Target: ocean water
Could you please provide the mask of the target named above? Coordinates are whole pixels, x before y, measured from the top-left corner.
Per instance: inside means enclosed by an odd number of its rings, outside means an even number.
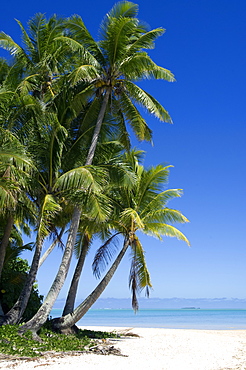
[[[130,309],[90,309],[87,313],[77,324],[79,326],[103,326],[126,327],[164,328],[177,329],[192,329],[215,330],[235,330],[246,329],[246,310],[234,309],[223,309],[225,310],[217,309],[141,309],[136,314]],[[58,309],[53,309],[51,315],[53,318],[61,316],[62,310]]]

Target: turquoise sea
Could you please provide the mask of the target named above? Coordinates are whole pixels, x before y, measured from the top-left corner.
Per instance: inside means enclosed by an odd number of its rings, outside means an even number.
[[[246,329],[246,310],[234,309],[223,309],[225,310],[217,309],[141,309],[136,314],[130,309],[92,309],[76,324],[79,326],[103,326],[126,327],[166,328],[177,329],[230,330],[235,330]],[[51,315],[53,318],[61,315],[62,310],[58,309],[53,309]]]

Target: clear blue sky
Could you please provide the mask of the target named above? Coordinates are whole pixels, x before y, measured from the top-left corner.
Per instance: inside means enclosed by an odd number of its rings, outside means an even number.
[[[139,18],[147,22],[153,28],[163,26],[167,32],[157,41],[155,50],[151,51],[152,58],[159,64],[169,69],[175,74],[177,82],[171,84],[159,81],[148,81],[141,85],[159,100],[170,113],[174,121],[173,125],[163,124],[148,116],[148,122],[154,133],[154,146],[143,144],[137,146],[147,150],[145,165],[155,165],[159,163],[172,164],[169,188],[183,188],[184,194],[182,198],[174,201],[168,205],[180,210],[190,219],[190,223],[180,228],[191,241],[191,249],[185,243],[167,238],[161,243],[157,240],[143,237],[142,241],[146,251],[146,257],[154,288],[150,297],[169,298],[173,297],[196,298],[235,297],[246,298],[246,248],[245,244],[246,222],[246,203],[245,199],[246,181],[245,167],[246,151],[246,29],[245,21],[246,13],[246,0],[158,0],[152,1],[140,0],[136,3],[140,6]],[[81,15],[89,30],[96,38],[98,26],[102,18],[116,1],[110,0],[98,1],[58,0],[37,2],[9,0],[1,4],[0,29],[19,40],[20,32],[14,18],[20,19],[24,23],[37,12],[44,12],[49,16],[55,13],[62,16],[77,14]],[[102,297],[129,297],[130,293],[128,288],[129,256],[125,256],[122,264]],[[41,268],[38,277],[40,293],[45,294],[60,258],[62,251],[57,251]],[[92,253],[88,260],[80,286],[79,297],[84,297],[95,286],[96,280],[92,277],[91,266]],[[67,283],[60,296],[66,296]]]

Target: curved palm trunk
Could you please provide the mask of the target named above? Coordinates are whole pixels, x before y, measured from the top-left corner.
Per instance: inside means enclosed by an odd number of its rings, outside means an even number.
[[[79,257],[73,277],[70,287],[68,295],[66,301],[62,316],[64,316],[72,312],[73,312],[74,308],[75,300],[76,298],[79,281],[84,264],[87,253],[88,252],[89,244],[86,239],[86,244],[84,244]]]
[[[1,325],[12,325],[17,323],[20,322],[20,321],[25,310],[32,290],[32,288],[36,278],[41,251],[42,250],[43,240],[39,240],[36,245],[35,252],[33,258],[31,267],[26,279],[24,286],[17,301],[11,309],[0,321]]]
[[[121,261],[129,246],[129,238],[124,243],[123,247],[116,259],[102,280],[90,295],[71,313],[63,317],[54,319],[52,321],[53,328],[55,331],[64,332],[69,331],[86,313],[100,296],[103,292],[109,283],[113,276]]]
[[[70,265],[72,255],[74,246],[76,241],[76,235],[78,230],[81,211],[78,207],[75,207],[71,221],[70,229],[63,257],[58,272],[54,281],[43,303],[40,308],[30,321],[26,323],[20,327],[19,332],[21,334],[29,330],[33,332],[33,337],[37,337],[37,332],[42,326],[46,321],[53,306],[65,281]],[[110,90],[107,90],[104,96],[103,102],[99,113],[91,144],[89,151],[87,156],[86,165],[91,165],[93,160],[96,147],[101,127],[106,110],[107,105],[109,100]]]
[[[93,136],[91,143],[90,148],[88,152],[86,163],[86,165],[91,165],[93,160],[97,144],[101,128],[103,120],[105,115],[106,109],[108,102],[110,94],[110,90],[108,89],[107,89],[104,96],[102,104],[97,120],[96,126],[94,131]]]
[[[40,259],[39,263],[39,267],[38,268],[42,267],[41,266],[53,250],[58,242],[60,241],[64,232],[65,228],[62,228],[62,229],[59,234],[59,235],[50,246],[45,252]]]
[[[7,224],[6,224],[3,237],[1,241],[0,248],[0,279],[1,277],[2,271],[5,257],[6,251],[11,233],[14,223],[14,215],[12,214],[8,217],[7,222]]]
[[[71,221],[70,230],[66,246],[59,269],[54,281],[43,303],[35,315],[26,323],[20,327],[19,332],[21,334],[29,330],[33,332],[33,336],[35,337],[37,332],[46,321],[56,299],[62,287],[68,272],[73,251],[73,247],[75,243],[77,231],[79,223],[80,217],[80,210],[76,207],[74,211],[73,216]]]

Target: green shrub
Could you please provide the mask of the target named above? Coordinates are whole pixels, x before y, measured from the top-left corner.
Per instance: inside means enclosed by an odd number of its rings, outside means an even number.
[[[0,284],[0,300],[4,313],[7,313],[12,307],[18,298],[20,293],[22,289],[28,272],[30,268],[27,261],[22,259],[18,257],[18,258],[10,260],[5,264],[2,273]],[[42,302],[43,296],[39,295],[37,288],[37,286],[33,286],[30,298],[26,309],[23,315],[22,321],[28,321],[36,313],[40,306]]]

